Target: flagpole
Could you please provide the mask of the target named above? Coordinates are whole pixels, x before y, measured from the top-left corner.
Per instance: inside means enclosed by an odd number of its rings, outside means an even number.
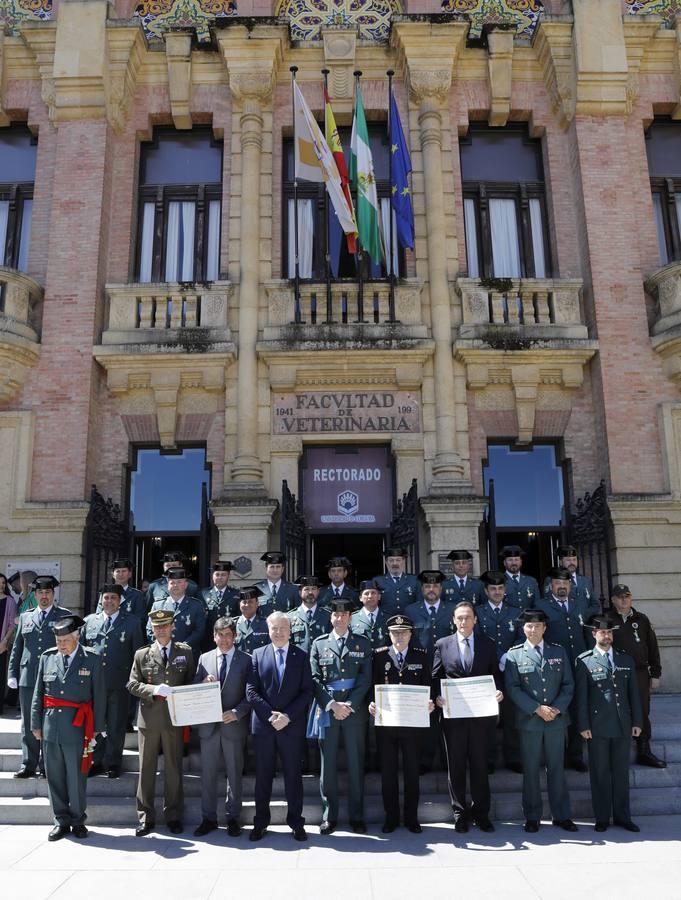
[[[302,324],[302,319],[300,303],[300,287],[299,254],[298,215],[297,180],[297,176],[295,164],[296,153],[295,114],[295,97],[294,86],[296,82],[296,74],[299,68],[294,65],[290,67],[292,79],[291,83],[292,99],[292,117],[294,129],[294,238],[294,320],[295,324]]]
[[[389,215],[389,256],[388,269],[390,278],[389,299],[389,321],[395,321],[395,282],[396,276],[394,270],[394,239],[393,216],[392,201],[393,179],[392,152],[392,132],[391,128],[392,112],[392,79],[394,75],[394,70],[390,69],[386,72],[388,79],[388,130],[389,152],[389,183],[390,189],[388,213]]]
[[[357,246],[358,289],[357,302],[357,322],[364,322],[363,305],[363,293],[364,289],[363,280],[363,255],[360,235],[358,233]],[[359,90],[359,80],[362,74],[362,70],[356,70],[352,73],[355,77],[355,104],[354,119],[356,123],[357,94]],[[356,194],[356,209],[359,209],[359,177],[357,177]]]
[[[325,267],[326,287],[327,323],[330,323],[333,319],[331,277],[330,256],[330,217],[328,193],[325,189],[324,195],[325,201]],[[324,81],[324,114],[326,122],[326,105],[328,93],[328,79],[329,69],[325,68],[321,70]]]

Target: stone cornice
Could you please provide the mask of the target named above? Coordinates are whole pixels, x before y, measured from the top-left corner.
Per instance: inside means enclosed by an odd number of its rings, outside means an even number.
[[[448,96],[455,64],[464,44],[469,27],[468,22],[456,21],[435,25],[428,22],[410,22],[400,21],[394,23],[391,34],[391,45],[396,52],[396,67],[407,81],[412,99],[417,104],[427,103],[443,104]]]
[[[259,107],[270,102],[279,69],[283,59],[284,48],[288,45],[288,32],[286,26],[268,26],[257,26],[250,31],[244,26],[236,26],[217,33],[218,46],[228,73],[230,89],[236,101],[243,106],[253,104]]]

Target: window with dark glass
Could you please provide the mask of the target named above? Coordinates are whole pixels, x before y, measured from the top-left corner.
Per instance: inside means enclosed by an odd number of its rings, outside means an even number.
[[[157,129],[151,142],[146,142],[141,145],[138,232],[136,266],[136,277],[141,282],[207,282],[219,279],[223,143],[214,139],[210,128],[195,128],[186,133],[168,129]]]
[[[646,145],[656,227],[661,265],[665,265],[671,261],[681,259],[681,123],[670,120],[655,120],[646,133]]]
[[[14,126],[0,129],[0,264],[26,272],[29,247],[36,159],[37,141],[25,126]]]
[[[297,188],[298,204],[298,249],[300,278],[304,280],[323,281],[326,277],[326,250],[328,245],[330,275],[333,280],[359,278],[358,257],[348,252],[345,236],[329,201],[325,185],[299,179]],[[390,242],[390,218],[389,147],[385,124],[369,124],[368,128],[380,211],[381,236],[388,257]],[[282,217],[282,277],[293,278],[295,274],[294,144],[292,139],[285,139],[283,150],[283,195],[284,211]],[[375,264],[365,252],[362,256],[362,275],[365,280],[377,280],[390,275],[385,259],[380,265]],[[393,213],[393,265],[396,276],[403,274],[403,254],[397,244],[395,219]],[[350,150],[351,131],[349,127],[339,127],[338,131],[348,167]],[[353,203],[357,199],[353,191]]]
[[[529,138],[526,126],[511,126],[496,128],[472,124],[466,137],[459,140],[463,188],[465,233],[469,277],[521,278],[526,277],[549,278],[551,273],[541,141]]]

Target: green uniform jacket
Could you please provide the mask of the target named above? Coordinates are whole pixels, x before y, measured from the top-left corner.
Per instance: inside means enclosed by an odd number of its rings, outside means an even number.
[[[20,617],[9,663],[9,676],[17,679],[19,687],[27,687],[32,688],[36,682],[41,654],[55,646],[56,642],[53,630],[53,625],[58,619],[71,615],[69,610],[54,604],[41,627],[40,622],[40,612],[39,608],[22,613]]]
[[[43,709],[43,697],[48,696],[60,700],[80,703],[89,702],[93,705],[95,735],[105,730],[106,692],[99,656],[92,650],[79,645],[67,672],[64,674],[63,659],[54,647],[41,655],[31,710],[31,730],[42,729],[42,740],[71,745],[83,743],[84,727],[74,727],[72,722],[78,710],[71,708],[55,708]]]
[[[317,604],[311,621],[308,621],[307,609],[303,604],[287,614],[291,625],[291,642],[302,649],[305,653],[309,655],[313,641],[320,636],[328,634],[331,628],[330,613],[327,608],[322,608]]]
[[[468,601],[476,604],[482,604],[488,602],[483,583],[479,579],[468,576],[465,580],[464,587],[461,589],[459,577],[453,576],[442,583],[442,597],[448,601],[456,604],[463,601]]]
[[[441,638],[451,635],[454,630],[452,617],[455,605],[441,598],[437,613],[433,621],[427,609],[423,597],[405,609],[405,615],[412,619],[414,627],[412,642],[415,646],[419,646],[427,651],[429,655],[429,661],[432,662],[435,643]]]
[[[634,660],[627,654],[613,649],[614,672],[609,670],[603,655],[594,648],[578,656],[576,671],[577,724],[579,731],[591,730],[593,737],[602,738],[631,737],[632,727],[642,727],[642,710],[636,677]]]
[[[155,641],[151,646],[140,648],[135,654],[127,687],[131,694],[140,699],[138,723],[140,728],[160,730],[172,728],[166,700],[154,699],[154,687],[164,683],[172,687],[193,683],[195,664],[192,650],[189,644],[173,641],[167,666],[164,667],[162,655]]]
[[[600,613],[600,607],[597,600],[590,595],[590,600],[586,600],[586,595],[569,596],[569,611],[567,616],[558,601],[551,595],[542,599],[536,604],[536,608],[545,612],[548,618],[548,623],[545,634],[545,640],[562,646],[566,651],[573,667],[578,656],[588,648],[591,632],[585,626],[591,615]]]
[[[517,708],[516,725],[520,730],[535,731],[552,728],[565,728],[570,722],[568,708],[574,694],[574,681],[570,664],[566,652],[561,646],[548,644],[545,640],[541,667],[535,652],[527,641],[508,650],[504,672],[506,693]],[[541,704],[560,709],[561,715],[551,722],[545,722],[535,711]]]
[[[318,704],[323,709],[333,700],[350,703],[356,712],[362,709],[371,687],[372,679],[372,649],[368,640],[364,637],[356,635],[350,631],[341,655],[339,655],[337,641],[329,635],[317,638],[312,645],[310,660],[315,696]],[[350,690],[330,690],[326,687],[329,683],[347,679],[355,679],[355,686]]]
[[[397,581],[389,574],[378,575],[373,580],[382,588],[381,599],[381,609],[389,616],[402,612],[412,603],[418,600],[421,594],[421,585],[416,576],[409,573],[403,573]]]
[[[265,619],[256,614],[251,620],[250,628],[247,619],[242,615],[237,620],[236,629],[235,646],[240,650],[250,655],[257,649],[270,643],[269,630]]]
[[[236,617],[240,614],[239,609],[239,591],[236,589],[227,585],[222,592],[221,598],[218,602],[218,590],[214,587],[202,590],[202,598],[206,612],[207,626],[207,631],[210,630],[210,635],[212,639],[212,631],[215,621],[220,617]]]
[[[375,619],[373,629],[371,627],[368,614],[363,609],[353,614],[350,625],[351,631],[355,634],[366,637],[375,652],[378,647],[383,647],[387,644],[389,637],[386,625],[388,618],[394,614],[393,612],[387,613],[384,611],[381,599],[381,605],[375,612]]]
[[[109,631],[105,632],[106,615],[102,613],[88,616],[81,631],[81,640],[85,646],[93,649],[101,658],[102,673],[107,690],[125,690],[135,652],[144,645],[141,622],[136,616],[119,612]]]

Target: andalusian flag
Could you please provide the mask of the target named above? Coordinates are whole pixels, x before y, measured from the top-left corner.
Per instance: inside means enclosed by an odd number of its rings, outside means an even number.
[[[348,172],[335,120],[326,88],[324,88],[325,112],[325,136],[334,158],[341,178],[342,188],[349,210],[354,222],[356,223],[354,207],[350,187]],[[354,254],[357,250],[356,242],[357,228],[355,223],[355,234],[346,233],[347,245],[349,253]]]
[[[356,92],[355,114],[353,122],[351,144],[350,177],[358,192],[357,213],[360,243],[376,264],[381,264],[383,255],[379,223],[379,210],[377,192],[367,126],[359,85]]]
[[[294,94],[295,164],[295,177],[314,182],[324,182],[333,207],[343,231],[348,235],[355,235],[357,226],[348,206],[343,190],[341,177],[334,157],[298,86],[294,80],[293,87]]]

